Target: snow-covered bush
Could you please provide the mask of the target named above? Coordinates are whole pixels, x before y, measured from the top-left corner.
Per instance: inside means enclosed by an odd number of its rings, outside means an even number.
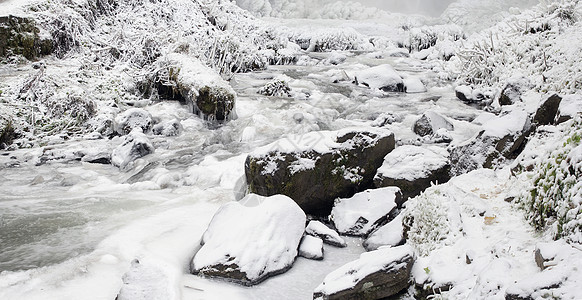
[[[532,185],[529,193],[522,195],[519,201],[528,212],[531,223],[540,230],[550,227],[555,239],[565,237],[569,240],[582,243],[582,116],[578,116],[567,122],[560,134],[560,140],[547,155],[543,155],[536,163],[532,172]],[[540,135],[537,139],[545,139]]]
[[[287,29],[281,33],[287,36],[289,40],[299,45],[305,50],[319,52],[327,52],[335,50],[343,51],[348,50],[364,50],[371,45],[365,37],[352,28],[330,28],[317,30],[311,32],[303,30],[293,30]]]
[[[577,1],[554,1],[550,3],[542,3],[532,9],[517,15],[510,16],[492,28],[471,37],[458,52],[456,61],[447,67],[453,73],[457,73],[459,83],[474,84],[473,85],[502,87],[507,79],[520,73],[533,79],[535,89],[542,91],[574,92],[582,87],[582,62],[579,54],[582,47],[577,43],[572,43],[572,39],[582,35],[582,29],[578,26],[582,9],[582,4]]]
[[[401,48],[407,48],[410,52],[428,49],[434,46],[440,41],[456,41],[467,38],[466,37],[461,27],[453,24],[444,25],[426,26],[409,28],[408,26],[403,26],[402,30],[404,30],[403,40],[398,42],[398,46]]]
[[[404,224],[407,237],[407,242],[414,246],[418,251],[420,255],[427,255],[433,250],[439,248],[452,231],[448,214],[449,208],[446,204],[451,201],[435,187],[430,189],[409,201],[406,208],[403,213],[404,217],[403,224]]]

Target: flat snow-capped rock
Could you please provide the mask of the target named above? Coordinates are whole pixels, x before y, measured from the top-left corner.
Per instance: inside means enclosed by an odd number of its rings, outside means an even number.
[[[327,275],[322,283],[314,290],[314,299],[379,299],[392,296],[396,294],[409,286],[409,279],[413,262],[415,257],[412,247],[406,245],[392,248],[382,248],[371,252],[363,253],[358,260],[348,263]]]
[[[330,217],[336,227],[340,233],[349,235],[362,236],[366,235],[376,228],[383,225],[389,221],[389,216],[392,211],[398,207],[398,204],[402,204],[402,195],[400,189],[396,187],[386,187],[384,188],[367,190],[356,194],[350,198],[338,199],[334,205]]]
[[[387,224],[379,228],[375,231],[371,233],[367,239],[363,243],[364,248],[368,251],[372,251],[377,249],[383,246],[389,246],[393,247],[403,243],[404,239],[403,217],[404,216],[400,214],[395,218]]]
[[[381,90],[385,92],[405,92],[405,87],[404,82],[402,78],[394,69],[391,65],[387,64],[377,66],[373,67],[360,71],[355,74],[356,82],[358,84],[364,85],[372,89],[377,89]]]
[[[123,137],[122,136],[123,141],[119,146],[114,149],[111,155],[111,163],[121,169],[125,169],[129,164],[137,159],[145,156],[154,152],[155,149],[153,145],[146,135],[142,131],[141,133],[141,128],[136,128],[129,134]]]
[[[341,238],[339,234],[334,230],[328,227],[324,224],[318,221],[313,220],[309,222],[306,228],[306,234],[321,238],[323,242],[337,247],[345,247],[348,245],[343,238]]]
[[[302,239],[299,248],[299,256],[309,259],[318,260],[323,260],[323,239],[309,235],[305,235]]]
[[[449,172],[450,168],[449,159],[449,154],[447,150],[438,146],[421,146],[405,145],[397,148],[386,156],[383,164],[379,169],[374,179],[376,187],[396,186],[400,188],[404,199],[416,196],[427,188],[431,186],[431,182],[435,182],[442,183],[447,182],[450,178]]]
[[[280,195],[266,197],[250,194],[239,202],[231,202],[224,205],[217,211],[203,236],[201,248],[196,254],[192,262],[192,272],[204,276],[225,278],[244,285],[253,285],[261,282],[270,276],[282,273],[291,267],[298,253],[297,249],[304,232],[306,220],[305,214],[293,200],[286,196]]]
[[[266,196],[277,194],[284,194],[295,200],[306,213],[323,216],[329,215],[335,199],[339,197],[350,197],[356,192],[373,187],[373,178],[377,169],[381,166],[384,156],[394,149],[395,142],[393,133],[387,130],[379,128],[349,128],[336,131],[324,131],[312,132],[301,135],[290,135],[264,147],[257,149],[248,156],[245,163],[245,173],[250,192]]]

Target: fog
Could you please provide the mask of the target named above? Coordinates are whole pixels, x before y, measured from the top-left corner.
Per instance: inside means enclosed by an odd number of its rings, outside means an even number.
[[[447,7],[451,3],[456,1],[454,0],[356,0],[356,1],[368,6],[376,7],[390,12],[413,13],[423,14],[433,16],[439,16]]]

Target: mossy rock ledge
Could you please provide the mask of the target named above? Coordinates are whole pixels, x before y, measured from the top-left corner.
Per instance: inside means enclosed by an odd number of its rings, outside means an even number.
[[[21,55],[30,60],[52,53],[53,47],[52,38],[43,38],[39,35],[41,32],[40,28],[36,26],[36,22],[30,18],[9,15],[7,16],[0,16],[0,59],[4,59],[14,55]]]
[[[193,112],[201,115],[204,119],[214,121],[225,121],[234,117],[234,112],[236,97],[236,93],[227,81],[222,78],[217,72],[205,65],[198,59],[184,54],[176,53],[171,53],[161,61],[167,66],[169,85],[163,85],[158,87],[159,94],[167,94],[171,96],[170,98],[177,98],[185,102],[193,107]]]
[[[373,180],[377,170],[381,166],[385,156],[395,148],[395,141],[394,134],[388,130],[378,129],[373,130],[354,128],[337,131],[329,131],[313,132],[298,136],[289,136],[274,143],[258,149],[247,157],[245,164],[245,173],[249,192],[265,196],[280,194],[290,196],[308,214],[323,216],[328,216],[336,198],[348,198],[359,192],[373,187]]]

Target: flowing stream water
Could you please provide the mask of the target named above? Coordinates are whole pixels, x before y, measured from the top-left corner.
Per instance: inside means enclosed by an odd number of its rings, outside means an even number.
[[[313,290],[326,274],[345,263],[355,259],[364,251],[358,239],[350,239],[350,248],[340,249],[326,246],[325,260],[317,262],[299,258],[290,271],[253,288],[244,288],[219,281],[203,279],[188,274],[189,262],[212,215],[221,204],[239,199],[244,195],[244,161],[249,151],[292,133],[299,134],[315,130],[335,130],[350,126],[371,126],[381,114],[393,114],[399,121],[383,125],[394,131],[400,143],[412,143],[417,139],[411,129],[415,120],[426,110],[433,109],[456,120],[455,140],[467,139],[476,131],[466,120],[474,119],[478,112],[455,99],[451,86],[431,87],[428,92],[415,94],[379,94],[364,87],[357,87],[350,81],[334,81],[329,77],[336,70],[356,70],[368,66],[390,63],[402,74],[420,77],[429,82],[434,79],[428,67],[422,62],[407,58],[373,58],[365,53],[348,53],[348,60],[341,65],[287,66],[271,66],[265,71],[236,75],[231,82],[238,94],[236,109],[237,118],[219,126],[211,126],[175,102],[159,102],[147,108],[155,117],[180,119],[185,130],[177,137],[150,137],[156,147],[155,153],[138,160],[130,171],[124,172],[113,166],[85,163],[71,158],[71,153],[85,149],[108,149],[107,141],[77,139],[45,147],[0,153],[0,299],[114,299],[130,261],[137,258],[156,263],[170,274],[177,274],[175,282],[183,299],[276,299],[309,299]],[[257,89],[280,74],[288,76],[295,97],[268,97],[256,94]]]

